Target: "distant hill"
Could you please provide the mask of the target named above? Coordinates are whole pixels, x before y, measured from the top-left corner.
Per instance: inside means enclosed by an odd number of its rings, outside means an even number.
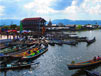
[[[62,19],[55,19],[57,20],[53,20],[52,23],[55,24],[63,23],[64,25],[71,24],[82,24],[80,25],[89,24],[96,24],[96,21],[100,26],[101,24],[101,20],[76,20]],[[20,25],[20,20],[14,19],[5,19],[1,20],[0,18],[0,26],[7,25],[15,24]],[[48,23],[48,22],[47,21],[47,23]]]
[[[52,23],[54,24],[63,23],[64,25],[71,24],[82,24],[80,25],[89,24],[94,24],[99,23],[97,24],[101,25],[101,20],[74,20],[62,19],[55,19],[57,20],[53,20]]]

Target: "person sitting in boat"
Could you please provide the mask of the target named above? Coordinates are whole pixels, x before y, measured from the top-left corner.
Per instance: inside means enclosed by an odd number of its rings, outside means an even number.
[[[94,61],[98,60],[96,58],[96,55],[93,59],[93,61]]]
[[[101,60],[101,59],[98,55],[97,60]]]

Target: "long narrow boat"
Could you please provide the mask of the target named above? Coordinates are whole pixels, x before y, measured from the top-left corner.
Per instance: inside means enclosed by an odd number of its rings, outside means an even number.
[[[32,59],[33,60],[37,58],[47,51],[48,49],[47,45],[45,48],[42,48],[36,51],[36,55],[35,53],[32,53],[26,56],[23,56],[21,60],[23,61],[24,60],[28,60]]]
[[[71,45],[76,45],[78,42],[74,40],[70,41],[63,41],[64,44]]]
[[[26,47],[27,49],[27,46],[17,45],[15,46],[14,46],[0,50],[0,53],[6,54],[11,53],[17,52],[25,49]]]
[[[49,40],[48,44],[50,44],[52,46],[56,45],[55,44],[53,40]]]
[[[95,36],[92,40],[87,40],[87,44],[90,44],[96,41],[96,40]]]
[[[0,44],[0,50],[5,49],[3,48],[7,48],[8,47],[3,44]]]
[[[10,39],[2,39],[1,41],[0,39],[0,44],[3,43],[12,42],[12,40]]]
[[[18,60],[22,58],[20,57],[16,57],[8,55],[3,55],[5,54],[0,53],[0,62],[6,62],[9,63],[15,60]],[[1,64],[2,63],[0,63],[0,64]]]
[[[18,53],[13,54],[15,53],[9,55],[12,55],[14,57],[21,57],[20,61],[21,59],[21,61],[26,60],[33,59],[34,60],[35,59],[44,53],[48,50],[48,44],[42,47],[40,47],[36,46],[35,48],[27,49],[26,51],[22,51]]]
[[[101,64],[101,60],[95,60],[97,61],[91,60],[87,61],[74,64],[69,64],[67,65],[70,70],[73,69],[79,69],[88,67],[93,66],[99,64]],[[100,56],[100,58],[101,58],[101,57]]]
[[[29,63],[25,64],[12,64],[14,65],[8,64],[4,67],[5,66],[0,66],[0,71],[13,70],[21,69],[26,68],[30,68],[31,66],[31,64],[27,64]]]

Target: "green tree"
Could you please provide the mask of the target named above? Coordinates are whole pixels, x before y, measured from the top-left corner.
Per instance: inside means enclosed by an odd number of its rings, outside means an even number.
[[[79,25],[75,28],[78,30],[82,28],[82,25]]]
[[[9,29],[11,27],[4,25],[6,26],[1,27],[4,29]]]
[[[10,27],[12,30],[17,28],[17,25],[15,24],[11,25]]]

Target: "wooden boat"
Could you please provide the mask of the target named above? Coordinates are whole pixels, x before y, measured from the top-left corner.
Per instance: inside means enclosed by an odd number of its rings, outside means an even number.
[[[78,37],[76,40],[79,42],[87,42],[87,37]]]
[[[95,37],[91,40],[87,40],[87,44],[90,44],[96,41]]]
[[[62,42],[61,42],[56,45],[62,46]]]
[[[5,49],[3,48],[7,48],[8,47],[3,44],[0,44],[0,50]]]
[[[12,55],[10,56],[17,57],[21,57],[20,61],[21,59],[21,61],[31,59],[35,60],[33,59],[35,59],[44,53],[48,50],[48,44],[46,45],[45,43],[42,49],[41,45],[40,47],[39,45],[33,48],[29,49],[25,50],[27,51],[22,51],[14,54],[14,53],[9,55]],[[44,46],[45,46],[45,47],[44,48]]]
[[[26,56],[23,56],[21,59],[21,61],[25,60],[29,60],[32,59],[33,60],[37,58],[47,51],[48,49],[47,45],[45,48],[40,49],[36,51],[36,54],[34,54],[32,53]]]
[[[79,42],[87,42],[87,39],[75,39]]]
[[[62,46],[62,40],[53,40],[54,43],[60,46]]]
[[[20,57],[16,57],[8,55],[3,55],[5,54],[0,53],[0,61],[4,62],[2,61],[9,62],[7,63],[14,61],[12,60],[17,60],[22,58]]]
[[[69,35],[68,38],[73,39],[78,39],[78,36],[76,35]]]
[[[1,50],[0,53],[9,54],[7,53],[11,53],[14,52],[12,53],[17,52],[23,50],[28,47],[26,46],[21,47],[23,46],[21,45],[18,46],[17,44],[16,46],[14,46],[7,48]]]
[[[11,39],[2,39],[1,41],[0,39],[0,44],[3,43],[13,42],[12,41]]]
[[[99,64],[101,64],[101,60],[95,60],[97,61],[92,60],[88,60],[90,61],[87,61],[79,63],[73,64],[69,64],[67,65],[69,69],[79,69],[88,67],[93,66]]]
[[[87,37],[78,37],[78,39],[87,39]]]
[[[32,65],[27,63],[25,64],[6,64],[6,66],[0,66],[0,71],[4,71],[11,70],[16,70],[26,68],[30,68],[31,66]]]
[[[47,43],[50,44],[52,46],[56,45],[55,44],[54,41],[51,40]]]
[[[64,44],[71,45],[76,45],[78,42],[74,40],[70,41],[63,41]]]
[[[52,46],[55,46],[55,43],[48,43]]]
[[[35,52],[37,52],[38,53],[36,55],[30,54],[26,56],[24,56],[20,59],[23,61],[24,60],[28,60],[33,59],[33,60],[37,58],[47,51],[49,49],[46,47],[41,49]],[[38,52],[39,51],[39,54]]]

